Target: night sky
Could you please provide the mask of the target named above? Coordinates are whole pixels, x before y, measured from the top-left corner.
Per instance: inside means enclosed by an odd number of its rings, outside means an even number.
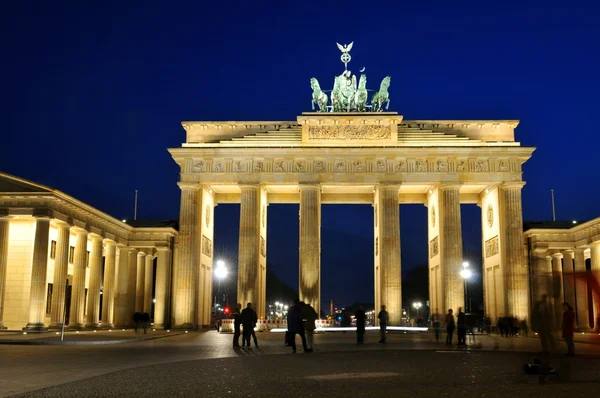
[[[391,74],[390,109],[410,119],[521,119],[515,138],[524,145],[538,148],[524,168],[523,208],[525,220],[552,219],[550,189],[555,188],[557,219],[585,220],[600,216],[597,152],[600,55],[598,48],[600,29],[597,6],[572,1],[555,8],[551,2],[447,2],[290,2],[119,2],[112,5],[108,2],[64,2],[4,1],[0,4],[1,170],[54,187],[121,219],[133,216],[133,189],[140,189],[139,219],[176,219],[179,209],[178,168],[165,148],[177,147],[185,140],[181,120],[294,120],[301,112],[310,110],[310,77],[329,82],[344,69],[335,43],[355,42],[350,67],[355,73],[364,65],[372,88],[387,74]],[[322,206],[322,298],[347,302],[373,300],[373,252],[372,209],[369,205]],[[281,279],[297,288],[298,268],[298,205],[273,205],[269,207],[268,261]],[[402,264],[404,270],[427,262],[426,207],[404,204],[401,208]],[[238,245],[239,205],[221,205],[216,208],[216,253],[234,264]],[[479,207],[466,204],[463,208],[464,251],[477,263],[481,248]]]

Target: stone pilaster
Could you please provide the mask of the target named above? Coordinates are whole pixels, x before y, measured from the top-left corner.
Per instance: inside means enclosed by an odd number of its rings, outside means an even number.
[[[547,260],[548,255],[546,250],[534,250],[532,258],[532,294],[534,301],[542,300],[543,296],[552,297],[551,290],[552,270],[547,268],[548,263]]]
[[[462,239],[459,185],[448,185],[439,186],[440,204],[440,233],[443,235],[439,246],[442,268],[443,300],[444,306],[444,310],[453,309],[455,316],[458,312],[459,307],[464,308],[464,282],[460,275],[462,268],[463,259],[462,250]]]
[[[32,331],[44,332],[48,330],[44,324],[46,292],[47,286],[46,282],[49,244],[49,235],[50,219],[46,216],[42,217],[36,217],[36,225],[33,252],[31,282],[29,312],[28,322],[24,330]]]
[[[135,312],[144,312],[145,285],[145,269],[146,271],[145,263],[146,253],[140,251],[137,253],[137,257],[136,288]]]
[[[181,189],[181,200],[179,226],[180,226],[179,235],[180,250],[177,263],[175,264],[176,270],[176,278],[174,281],[174,315],[175,323],[174,327],[179,328],[191,328],[194,324],[195,283],[194,276],[194,267],[197,266],[196,262],[198,250],[198,240],[196,232],[197,215],[196,206],[196,195],[199,188],[197,184],[178,183]]]
[[[575,283],[576,311],[577,311],[577,326],[579,331],[586,331],[590,330],[588,303],[588,288],[586,280],[582,278],[576,278]],[[586,273],[586,268],[584,252],[585,249],[581,248],[576,248],[574,251],[574,269],[576,273]]]
[[[117,276],[114,306],[114,326],[117,328],[126,328],[129,324],[129,318],[127,314],[128,298],[128,288],[129,266],[129,253],[130,249],[126,246],[120,244],[118,247],[118,262],[116,276]]]
[[[10,223],[10,218],[5,214],[0,214],[0,329],[6,329],[3,323],[4,302],[5,286],[7,270],[8,252],[9,235]]]
[[[104,268],[104,273],[102,305],[102,328],[112,328],[114,322],[115,286],[116,278],[115,280],[116,264],[116,243],[111,240],[106,240],[105,243],[106,252]]]
[[[590,249],[591,273],[596,280],[600,282],[600,242],[596,242],[590,245]],[[594,324],[596,329],[600,332],[600,325],[597,325],[597,321],[600,317],[600,296],[597,292],[593,291],[592,295],[593,299],[593,308]]]
[[[237,297],[244,309],[249,301],[256,307],[259,300],[259,263],[260,249],[259,245],[260,233],[260,187],[257,185],[242,185],[241,190],[240,223],[238,259],[238,292]]]
[[[501,225],[503,226],[503,239],[505,258],[505,265],[507,301],[507,313],[520,319],[530,319],[529,292],[529,274],[527,264],[523,255],[523,227],[521,189],[524,185],[523,181],[522,182],[506,183],[502,185],[502,191],[503,217]]]
[[[573,262],[574,258],[574,252],[570,250],[562,252],[563,259],[562,266],[563,271],[564,293],[564,301],[571,305],[574,309],[576,307],[575,300],[575,284],[573,274],[574,270],[574,266]]]
[[[88,292],[87,307],[87,317],[86,328],[99,328],[100,326],[99,320],[100,316],[100,296],[102,272],[102,237],[95,235],[90,236],[91,244],[91,248],[89,260],[90,264]]]
[[[60,223],[56,225],[57,233],[56,247],[54,264],[53,287],[51,309],[51,328],[58,328],[62,327],[63,322],[65,315],[65,310],[66,290],[68,283],[68,260],[70,241],[70,227],[68,224]]]
[[[171,266],[171,250],[165,247],[159,247],[157,250],[157,261],[156,280],[155,295],[156,301],[154,311],[154,324],[155,328],[164,328],[168,322],[169,316],[169,299],[168,295],[170,279],[169,277]]]
[[[555,328],[561,328],[563,310],[562,307],[562,303],[564,302],[563,287],[562,257],[562,254],[558,253],[554,253],[552,256],[552,273],[553,279],[552,290],[554,317],[554,324]]]
[[[311,305],[319,315],[320,313],[320,285],[321,223],[321,206],[320,185],[301,185],[300,188],[299,255],[299,290],[300,300]]]
[[[73,269],[73,280],[71,294],[70,316],[69,323],[69,329],[82,329],[84,326],[85,285],[87,248],[88,232],[85,230],[78,229],[75,231],[76,235],[76,243],[74,252]]]
[[[214,257],[213,249],[214,245],[214,215],[215,197],[211,187],[203,184],[197,192],[196,201],[196,212],[197,216],[196,225],[196,235],[198,251],[194,268],[194,276],[196,297],[195,318],[197,327],[208,327],[211,323],[211,317],[213,301],[212,288],[213,285],[212,280],[213,276],[212,272]],[[258,313],[258,308],[254,308]]]
[[[135,311],[136,313],[137,275],[138,264],[137,257],[137,250],[129,247],[128,256],[128,267],[127,265],[128,273],[127,281],[126,308],[126,321],[129,326],[133,325],[133,316]]]
[[[144,287],[144,297],[143,312],[150,314],[152,320],[152,305],[153,295],[152,297],[153,289],[153,280],[154,256],[148,254],[145,259],[145,264]]]

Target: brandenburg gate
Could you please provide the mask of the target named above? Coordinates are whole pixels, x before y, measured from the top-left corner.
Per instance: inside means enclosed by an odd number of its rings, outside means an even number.
[[[386,305],[390,315],[390,324],[400,324],[402,314],[400,228],[399,205],[404,204],[423,204],[428,208],[429,270],[429,297],[431,313],[444,314],[449,309],[464,307],[464,291],[460,272],[462,265],[461,203],[478,204],[482,213],[483,273],[485,314],[494,320],[501,316],[513,315],[522,319],[530,319],[528,271],[523,236],[521,196],[523,163],[531,157],[534,148],[521,146],[514,136],[517,120],[404,120],[403,116],[383,109],[390,80],[386,78],[368,106],[360,94],[366,83],[366,76],[362,75],[358,84],[347,68],[349,46],[340,46],[346,71],[335,79],[330,107],[326,96],[313,78],[313,100],[318,106],[318,111],[302,113],[295,121],[182,122],[187,138],[181,147],[168,150],[180,168],[181,209],[179,238],[176,246],[173,286],[173,326],[209,325],[211,312],[214,223],[214,207],[221,203],[240,203],[240,216],[237,302],[253,302],[259,317],[265,317],[267,233],[268,206],[272,203],[299,203],[299,296],[320,312],[321,204],[371,204],[373,208],[375,308]]]

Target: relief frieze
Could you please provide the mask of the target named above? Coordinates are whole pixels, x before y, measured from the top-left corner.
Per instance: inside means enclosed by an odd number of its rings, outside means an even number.
[[[439,240],[437,235],[436,237],[431,240],[430,243],[430,258],[432,258],[438,255],[439,253]]]
[[[202,236],[201,246],[202,254],[212,258],[212,240],[203,235]]]
[[[387,140],[391,138],[392,129],[388,126],[382,125],[326,125],[322,126],[310,126],[308,130],[309,139],[316,140]]]
[[[490,257],[499,253],[499,243],[498,236],[495,236],[485,242],[485,250],[486,258]]]

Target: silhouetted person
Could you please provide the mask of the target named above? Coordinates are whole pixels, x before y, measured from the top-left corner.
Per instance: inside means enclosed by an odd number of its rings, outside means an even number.
[[[543,354],[548,355],[550,350],[554,350],[554,340],[552,334],[552,322],[550,312],[550,308],[548,302],[547,295],[543,295],[540,301],[536,302],[532,312],[532,327],[537,331],[541,341]]]
[[[571,356],[575,355],[573,337],[574,339],[574,332],[575,314],[570,304],[565,302],[562,304],[563,308],[562,335],[566,342],[568,351],[567,355]]]
[[[287,322],[290,341],[290,345],[292,346],[293,353],[296,353],[296,347],[295,340],[296,334],[300,335],[302,342],[304,352],[308,351],[304,329],[302,315],[302,310],[299,303],[299,299],[294,299],[294,305],[289,309],[287,317]]]
[[[317,314],[314,308],[309,304],[301,302],[301,310],[303,321],[303,326],[305,331],[308,349],[307,352],[312,352],[314,347],[313,344],[313,336],[315,329],[315,322],[317,318]]]
[[[238,303],[236,308],[233,313],[234,321],[234,329],[233,346],[234,348],[238,348],[240,347],[239,342],[239,338],[241,333],[240,328],[242,323],[241,318],[241,310],[242,306],[241,303]]]
[[[258,347],[257,340],[256,336],[254,332],[254,328],[257,322],[257,316],[256,312],[252,308],[252,304],[247,302],[247,306],[241,313],[241,320],[243,328],[242,347],[246,347],[251,348],[250,338],[251,336],[254,338],[255,346]]]
[[[386,341],[386,337],[387,325],[389,320],[389,316],[385,305],[382,305],[378,317],[380,324],[380,339],[379,343],[385,343]]]
[[[148,333],[147,332],[147,329],[150,324],[150,317],[149,313],[145,312],[141,314],[143,331],[144,329],[144,334]]]
[[[437,313],[434,317],[433,325],[435,336],[436,342],[439,342],[440,333],[440,329],[441,325],[440,324],[439,316]]]
[[[459,307],[459,310],[457,318],[457,329],[458,345],[465,345],[466,343],[466,335],[467,329],[466,318],[466,314],[462,311],[462,307]]]
[[[522,331],[524,336],[527,337],[528,337],[528,326],[526,320],[522,320],[520,323],[520,331]]]
[[[454,331],[455,327],[455,323],[452,309],[449,309],[447,314],[445,317],[445,323],[447,336],[446,340],[446,344],[452,344],[452,338]]]
[[[366,321],[366,314],[364,310],[364,306],[360,305],[359,309],[355,312],[356,328],[357,340],[357,344],[363,344],[364,340],[365,327]]]
[[[142,322],[142,314],[139,312],[135,312],[133,315],[134,326],[134,330],[136,334],[137,334]]]

